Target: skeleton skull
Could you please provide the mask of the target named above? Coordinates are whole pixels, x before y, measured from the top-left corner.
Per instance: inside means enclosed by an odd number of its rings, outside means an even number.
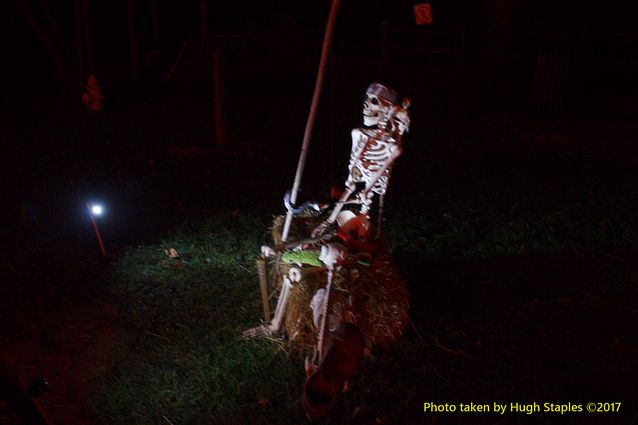
[[[391,105],[386,101],[374,94],[366,93],[363,105],[363,121],[365,126],[370,127],[379,125],[384,119]]]
[[[390,115],[391,108],[398,102],[398,97],[396,92],[378,83],[373,83],[368,88],[364,97],[363,108],[363,117],[364,125],[368,127],[375,126],[383,126]]]

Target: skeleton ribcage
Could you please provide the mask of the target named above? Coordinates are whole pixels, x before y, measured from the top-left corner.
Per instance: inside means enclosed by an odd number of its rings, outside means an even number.
[[[390,159],[391,151],[393,144],[388,142],[372,138],[364,138],[358,144],[356,148],[351,153],[350,164],[349,168],[350,172],[348,179],[354,183],[363,182],[368,187],[378,170]],[[381,176],[375,183],[371,191],[378,194],[385,194],[390,174],[391,167],[388,167]]]

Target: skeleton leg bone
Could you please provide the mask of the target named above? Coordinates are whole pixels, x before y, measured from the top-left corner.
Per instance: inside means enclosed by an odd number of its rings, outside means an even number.
[[[283,277],[281,290],[275,311],[274,316],[269,326],[271,332],[276,332],[280,330],[283,319],[285,313],[290,292],[292,285],[288,277]]]
[[[291,290],[292,284],[288,277],[283,277],[282,282],[281,289],[274,315],[270,323],[260,325],[242,332],[242,337],[247,339],[260,338],[272,335],[280,330],[282,324]]]

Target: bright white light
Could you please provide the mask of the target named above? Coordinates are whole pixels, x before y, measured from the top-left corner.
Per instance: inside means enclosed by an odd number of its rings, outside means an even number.
[[[101,205],[94,205],[92,206],[91,207],[91,213],[94,215],[98,216],[102,214],[103,213],[103,209]]]

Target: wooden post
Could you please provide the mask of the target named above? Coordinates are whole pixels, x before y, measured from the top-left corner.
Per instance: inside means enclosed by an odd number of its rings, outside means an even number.
[[[90,21],[88,9],[88,0],[83,0],[82,2],[83,22],[84,20],[85,37],[87,53],[87,60],[89,73],[93,73],[95,72],[93,56],[93,51],[91,37],[90,25]]]
[[[103,256],[106,257],[107,255],[103,241],[94,215],[92,211],[91,210],[91,205],[87,203],[87,209],[89,210],[92,226],[96,235],[96,239],[97,239],[100,250]]]
[[[264,322],[267,323],[271,321],[270,312],[270,304],[268,291],[268,287],[266,267],[266,259],[263,257],[259,257],[256,261],[260,288],[264,318]]]
[[[200,0],[200,6],[201,28],[201,33],[204,37],[208,35],[208,23],[207,4],[207,0]]]
[[[466,38],[467,24],[464,18],[461,29],[460,37],[460,41],[459,64],[459,73],[463,74],[465,65],[464,63],[465,61],[466,47]]]
[[[561,107],[564,101],[565,89],[565,82],[568,77],[569,67],[569,52],[561,48],[551,51],[541,51],[538,55],[533,86],[532,97],[533,104],[545,110],[555,110]]]
[[[220,146],[225,145],[225,116],[223,108],[223,68],[222,49],[219,47],[215,47],[213,53],[213,85],[214,107],[215,140],[217,145]]]
[[[490,26],[489,39],[488,43],[494,56],[493,65],[494,69],[502,69],[506,61],[506,55],[513,43],[513,32],[516,22],[516,11],[519,0],[493,0],[492,5],[492,10]]]
[[[134,0],[127,0],[128,12],[128,27],[130,43],[131,55],[131,62],[132,66],[133,76],[136,81],[139,79],[138,54],[137,49],[137,44],[135,27],[134,12]]]
[[[75,41],[78,64],[79,79],[81,84],[85,81],[84,56],[82,37],[82,7],[81,0],[75,0]]]
[[[158,9],[157,0],[151,0],[151,13],[152,23],[153,41],[158,43],[159,39],[159,35],[158,14]]]

